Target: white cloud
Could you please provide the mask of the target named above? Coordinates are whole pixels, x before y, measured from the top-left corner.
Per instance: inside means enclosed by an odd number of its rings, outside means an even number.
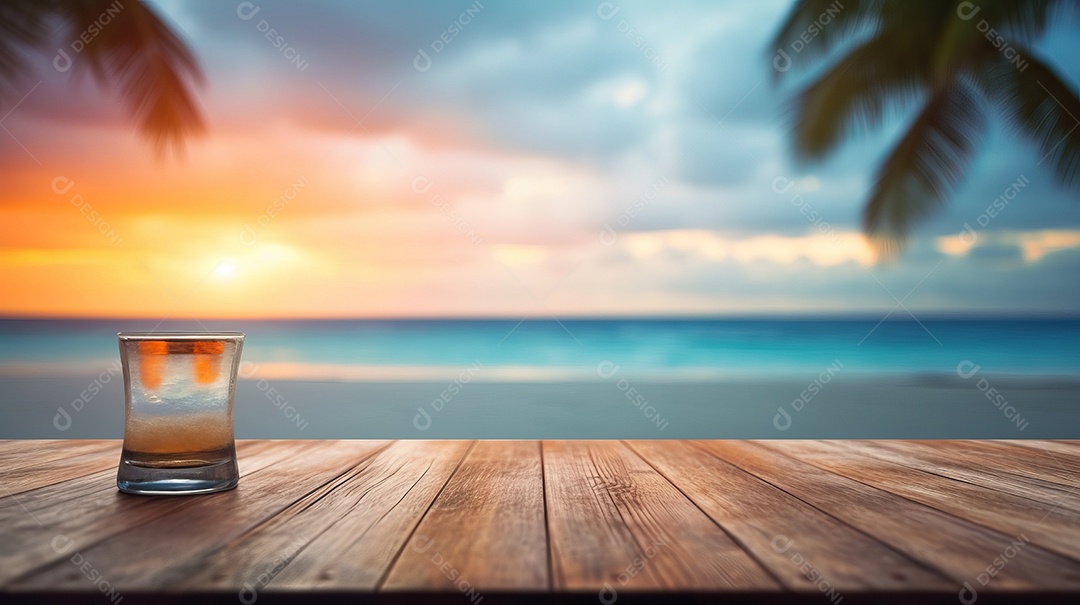
[[[667,251],[688,253],[713,262],[734,261],[741,264],[749,264],[762,261],[780,265],[790,265],[804,260],[824,268],[850,263],[868,266],[876,262],[876,256],[863,235],[856,232],[840,232],[818,233],[801,236],[790,236],[767,234],[738,238],[727,237],[715,231],[692,229],[632,233],[621,236],[618,241],[630,255],[639,260],[647,260]]]
[[[1014,247],[1018,249],[1024,261],[1034,263],[1051,253],[1069,249],[1080,248],[1080,230],[1045,230],[979,232],[937,237],[936,247],[940,252],[953,256],[965,256],[974,249],[985,246]]]

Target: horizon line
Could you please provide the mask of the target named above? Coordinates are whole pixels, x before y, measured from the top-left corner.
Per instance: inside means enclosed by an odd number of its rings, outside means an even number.
[[[961,319],[1065,319],[1080,320],[1080,311],[980,310],[946,310],[898,312],[886,309],[878,310],[853,311],[835,310],[801,312],[789,311],[775,311],[700,313],[608,314],[576,314],[535,316],[531,315],[447,315],[291,316],[248,317],[222,316],[199,318],[162,318],[158,316],[133,316],[0,314],[0,321],[130,321],[191,322],[257,321],[282,322],[359,321],[509,321],[531,322],[572,321],[669,321],[770,319],[781,320],[806,319],[840,319],[894,321],[952,320]]]

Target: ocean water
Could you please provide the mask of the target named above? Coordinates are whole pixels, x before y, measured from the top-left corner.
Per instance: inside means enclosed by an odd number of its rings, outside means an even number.
[[[0,438],[120,438],[123,430],[124,398],[116,331],[240,330],[246,333],[235,403],[237,438],[499,438],[532,439],[587,438],[1080,438],[1080,319],[793,319],[705,319],[297,321],[226,321],[202,322],[0,320]]]
[[[445,320],[361,320],[162,322],[139,320],[6,320],[0,320],[0,375],[57,375],[93,373],[117,361],[116,331],[237,330],[246,332],[242,372],[273,378],[357,380],[441,379],[469,372],[473,381],[556,381],[592,379],[615,368],[624,375],[653,380],[687,380],[805,378],[830,369],[848,374],[956,375],[960,365],[993,374],[1039,376],[1080,376],[1080,319],[943,319],[913,320],[759,319]]]

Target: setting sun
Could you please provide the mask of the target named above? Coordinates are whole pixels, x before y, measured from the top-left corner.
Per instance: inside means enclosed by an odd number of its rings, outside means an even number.
[[[235,270],[235,266],[229,262],[224,261],[218,265],[216,269],[216,273],[221,277],[226,279],[232,277]]]

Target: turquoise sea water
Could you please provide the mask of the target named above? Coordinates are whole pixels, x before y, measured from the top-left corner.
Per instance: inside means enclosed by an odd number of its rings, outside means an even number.
[[[202,322],[0,320],[0,438],[118,438],[123,433],[124,397],[116,340],[116,331],[183,330],[240,330],[247,334],[236,392],[236,429],[238,437],[283,438],[1073,438],[1080,436],[1080,319],[793,319],[662,319],[561,320],[227,321]]]
[[[88,372],[117,360],[117,330],[239,330],[247,332],[243,360],[290,378],[335,378],[349,380],[436,378],[471,369],[475,380],[563,380],[595,377],[602,364],[643,378],[678,379],[768,378],[813,376],[832,366],[848,373],[954,374],[965,360],[995,374],[1080,376],[1080,319],[956,319],[900,320],[772,319],[570,320],[524,321],[500,320],[394,320],[154,322],[139,320],[0,320],[0,372],[26,374]]]

